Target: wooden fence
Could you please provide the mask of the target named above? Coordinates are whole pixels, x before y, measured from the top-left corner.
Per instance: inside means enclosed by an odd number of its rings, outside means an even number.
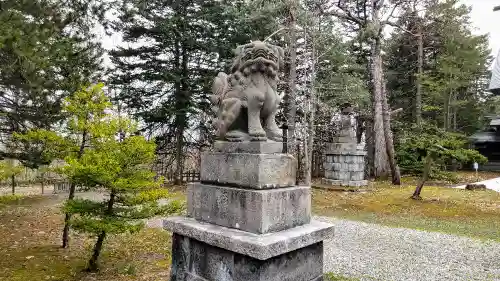
[[[181,183],[195,182],[200,181],[200,173],[196,171],[190,171],[182,173],[181,179]],[[175,171],[169,171],[167,174],[163,175],[165,180],[165,183],[174,183],[176,179],[176,176]]]

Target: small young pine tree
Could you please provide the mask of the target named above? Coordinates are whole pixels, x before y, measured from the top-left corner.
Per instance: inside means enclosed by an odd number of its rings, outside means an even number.
[[[105,238],[111,234],[139,231],[143,226],[143,220],[154,216],[171,214],[181,210],[182,204],[175,200],[169,200],[167,204],[161,205],[157,201],[162,198],[170,198],[169,191],[160,187],[161,179],[155,181],[155,173],[150,170],[155,158],[156,144],[152,141],[147,141],[144,137],[135,134],[134,124],[126,119],[113,117],[109,115],[99,121],[99,130],[94,130],[88,141],[89,147],[81,154],[72,154],[65,158],[67,165],[63,167],[62,171],[70,181],[78,186],[82,186],[90,190],[102,190],[108,195],[104,201],[100,202],[81,199],[68,200],[64,209],[72,218],[70,223],[73,229],[91,234],[97,237],[95,246],[87,268],[90,272],[98,270],[98,262]]]
[[[455,160],[459,163],[469,163],[473,162],[484,163],[488,160],[476,150],[466,149],[467,141],[464,135],[448,132],[428,124],[424,127],[411,129],[400,140],[400,156],[405,164],[412,162],[410,165],[413,170],[418,170],[421,177],[411,198],[417,200],[421,200],[421,192],[425,184],[430,177],[432,172],[444,169],[451,160]]]
[[[82,87],[72,95],[64,99],[62,111],[64,115],[64,127],[57,132],[43,129],[38,129],[30,130],[22,134],[14,133],[14,139],[17,145],[17,150],[28,151],[29,158],[24,160],[24,164],[36,169],[42,164],[48,165],[55,159],[64,159],[67,157],[79,159],[82,156],[89,145],[90,137],[98,137],[113,134],[110,129],[108,121],[109,114],[107,111],[112,105],[103,90],[104,84],[99,83],[90,86]],[[69,245],[69,237],[71,213],[65,213],[64,225],[62,239],[62,247],[66,249]],[[70,180],[70,187],[68,200],[74,200],[77,183]]]
[[[35,130],[16,135],[17,140],[26,148],[36,150],[45,164],[53,159],[64,159],[66,165],[55,170],[65,176],[71,183],[70,194],[64,207],[65,217],[65,225],[63,233],[63,247],[68,246],[70,225],[76,230],[94,235],[97,239],[88,267],[88,271],[96,271],[98,267],[98,260],[106,237],[112,234],[137,231],[143,227],[142,220],[153,216],[174,213],[182,208],[180,201],[170,200],[168,204],[160,206],[157,200],[161,198],[169,198],[168,191],[160,188],[161,179],[154,181],[155,175],[150,169],[155,157],[155,143],[135,134],[135,126],[130,120],[113,116],[111,112],[111,104],[102,89],[104,84],[97,84],[90,87],[84,87],[73,95],[65,100],[63,111],[66,116],[64,130],[57,133],[45,130]],[[91,190],[101,189],[108,195],[106,200],[102,202],[78,199],[74,197],[76,186]]]

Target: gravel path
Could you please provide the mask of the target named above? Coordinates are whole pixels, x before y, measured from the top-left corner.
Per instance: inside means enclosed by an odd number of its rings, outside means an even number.
[[[500,281],[500,243],[491,241],[485,242],[465,237],[401,228],[394,228],[373,224],[322,217],[316,217],[317,220],[333,223],[335,227],[335,239],[325,241],[324,258],[325,272],[332,272],[342,276],[356,278],[353,280],[410,281]],[[153,219],[146,224],[150,227],[162,227],[162,219]]]
[[[374,280],[437,281],[468,280],[500,280],[500,243],[492,242],[483,242],[478,240],[439,233],[400,228],[393,228],[372,224],[320,217],[318,220],[334,223],[336,232],[333,240],[325,241],[325,272],[333,272],[340,275],[358,278],[362,280]]]

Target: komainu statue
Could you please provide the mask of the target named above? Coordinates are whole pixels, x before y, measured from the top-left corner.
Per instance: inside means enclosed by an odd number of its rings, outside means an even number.
[[[277,91],[278,74],[283,67],[284,52],[281,47],[258,41],[254,41],[248,44],[240,46],[235,50],[236,56],[229,75],[222,72],[218,74],[213,83],[213,92],[212,101],[218,109],[216,123],[218,139],[230,141],[263,141],[267,140],[282,141],[282,134],[275,120],[276,114],[280,100]]]

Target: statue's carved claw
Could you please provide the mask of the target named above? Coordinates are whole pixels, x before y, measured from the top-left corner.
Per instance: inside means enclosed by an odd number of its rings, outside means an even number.
[[[226,133],[225,137],[226,139],[227,140],[231,142],[241,142],[247,140],[248,140],[249,135],[245,133],[242,131],[238,130],[234,130]]]
[[[267,139],[267,137],[263,136],[251,136],[250,139],[250,141],[266,141]]]
[[[267,140],[266,132],[262,129],[257,129],[253,130],[249,130],[249,134],[251,141],[263,141]]]

